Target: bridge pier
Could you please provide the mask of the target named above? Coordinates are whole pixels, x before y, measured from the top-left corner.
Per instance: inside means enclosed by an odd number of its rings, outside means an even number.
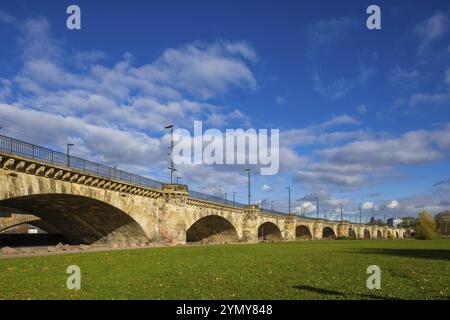
[[[186,244],[186,207],[188,192],[187,186],[174,184],[164,184],[162,191],[162,198],[159,202],[161,203],[161,209],[158,217],[159,233],[158,237],[159,242],[171,244]]]

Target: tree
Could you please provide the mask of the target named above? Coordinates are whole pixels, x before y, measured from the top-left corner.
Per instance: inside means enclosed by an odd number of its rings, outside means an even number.
[[[415,227],[415,238],[428,240],[435,239],[437,236],[436,228],[436,224],[434,219],[432,215],[426,211],[421,211],[423,212],[420,212],[417,219],[417,223]]]
[[[435,220],[437,228],[438,233],[442,235],[450,235],[450,211],[444,211],[442,212],[441,212],[435,216]]]
[[[405,217],[400,219],[402,219],[402,222],[396,227],[408,229],[409,228],[415,228],[417,222],[416,218],[412,217]]]

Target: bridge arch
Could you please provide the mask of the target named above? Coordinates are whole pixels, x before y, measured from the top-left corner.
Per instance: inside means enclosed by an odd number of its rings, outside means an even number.
[[[269,241],[277,240],[281,240],[282,237],[281,232],[279,228],[275,223],[267,221],[267,222],[262,223],[258,228],[258,239],[262,241],[265,240],[271,240]]]
[[[357,238],[357,234],[356,234],[355,230],[354,230],[351,228],[349,228],[348,231],[348,238],[352,239],[356,239]]]
[[[364,229],[364,239],[371,239],[371,234],[369,230],[368,229]]]
[[[148,237],[137,222],[129,215],[125,212],[110,204],[93,198],[70,194],[64,194],[51,193],[47,194],[39,194],[9,198],[0,201],[1,206],[10,208],[31,214],[41,219],[45,224],[58,231],[72,243],[97,244],[103,244],[117,242],[144,242],[148,241]]]
[[[396,239],[399,239],[399,232],[397,231],[396,230],[395,235]]]
[[[383,236],[381,230],[377,230],[377,239],[383,239]]]
[[[230,221],[218,215],[209,215],[199,219],[195,222],[187,229],[186,234],[186,242],[199,242],[203,241],[214,242],[235,242],[239,240],[239,237],[236,229]]]
[[[330,227],[324,227],[322,231],[322,239],[327,239],[331,240],[332,239],[336,239],[336,234],[334,230]]]
[[[307,239],[308,240],[312,239],[312,235],[311,231],[307,226],[303,225],[298,225],[296,228],[296,240],[303,240]]]
[[[157,240],[158,230],[157,212],[159,208],[157,199],[133,194],[119,192],[113,189],[116,183],[93,178],[87,178],[81,174],[70,173],[79,180],[67,179],[68,172],[60,170],[65,179],[60,174],[59,178],[46,177],[43,173],[28,174],[24,172],[6,170],[10,174],[0,174],[0,207],[10,208],[12,212],[21,212],[36,216],[58,230],[72,242],[91,244],[110,244],[115,242],[131,244]],[[93,186],[79,182],[84,180],[112,187]]]

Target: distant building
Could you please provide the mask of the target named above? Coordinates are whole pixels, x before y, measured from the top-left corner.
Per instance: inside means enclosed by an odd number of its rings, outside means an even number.
[[[388,219],[387,220],[387,225],[390,227],[397,228],[398,225],[403,222],[403,219],[398,219],[390,218]]]

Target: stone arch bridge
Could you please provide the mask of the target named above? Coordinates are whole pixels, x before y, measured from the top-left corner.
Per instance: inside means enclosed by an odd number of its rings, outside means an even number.
[[[73,243],[98,244],[159,242],[160,243],[183,244],[190,242],[227,242],[238,241],[242,242],[271,241],[287,241],[307,239],[333,239],[340,237],[375,239],[393,238],[403,238],[406,230],[341,222],[300,218],[292,215],[270,214],[263,212],[256,206],[236,207],[195,198],[189,195],[188,186],[175,184],[162,185],[162,188],[151,188],[117,179],[104,177],[88,171],[22,156],[1,150],[0,155],[0,212],[15,212],[11,217],[0,217],[0,232],[20,223],[28,223],[63,235]]]

